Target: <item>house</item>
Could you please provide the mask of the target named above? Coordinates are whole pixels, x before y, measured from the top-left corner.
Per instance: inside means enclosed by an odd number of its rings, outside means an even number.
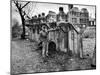
[[[89,26],[95,26],[96,24],[96,19],[94,18],[89,17]]]
[[[76,26],[76,25],[80,27],[85,27],[89,25],[89,13],[87,9],[86,8],[82,8],[80,11],[78,8],[79,7],[74,7],[70,9],[67,14],[67,18],[68,22],[69,22],[74,25]]]
[[[46,17],[47,22],[52,23],[52,22],[56,22],[56,13],[52,11],[49,11],[47,16]]]
[[[59,13],[57,15],[57,22],[61,21],[65,21],[66,23],[67,17],[67,16],[64,11],[63,7],[59,7]]]

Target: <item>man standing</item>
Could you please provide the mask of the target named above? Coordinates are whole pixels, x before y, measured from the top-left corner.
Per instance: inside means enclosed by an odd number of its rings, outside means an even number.
[[[43,46],[42,51],[42,55],[43,57],[48,56],[48,35],[47,26],[42,26],[42,30],[40,32],[40,37],[39,38],[42,43],[42,48]]]

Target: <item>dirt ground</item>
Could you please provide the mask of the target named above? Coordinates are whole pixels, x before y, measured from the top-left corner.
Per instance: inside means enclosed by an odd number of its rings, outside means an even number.
[[[84,55],[85,55],[89,54],[86,59],[81,59],[69,56],[68,55],[67,53],[60,52],[56,52],[52,53],[49,57],[43,58],[41,55],[41,50],[36,50],[37,46],[37,43],[33,41],[33,42],[28,41],[30,40],[12,40],[11,45],[12,43],[11,49],[12,47],[11,54],[11,73],[14,74],[32,73],[44,72],[48,72],[63,71],[78,70],[93,69],[95,69],[90,66],[91,64],[91,58],[93,53],[94,43],[94,42],[96,40],[92,39],[91,41],[91,39],[84,39]],[[93,42],[92,40],[93,40],[94,40]]]

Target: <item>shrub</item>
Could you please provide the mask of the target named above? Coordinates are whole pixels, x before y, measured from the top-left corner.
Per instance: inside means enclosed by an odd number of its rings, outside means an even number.
[[[21,36],[22,31],[21,26],[19,26],[16,22],[16,24],[12,26],[12,38],[16,38]]]

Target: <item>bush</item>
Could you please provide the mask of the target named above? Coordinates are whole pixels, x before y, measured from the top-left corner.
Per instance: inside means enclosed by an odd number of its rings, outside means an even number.
[[[21,26],[20,27],[17,23],[13,26],[12,27],[12,38],[16,38],[21,36],[22,31]]]
[[[96,33],[95,29],[91,28],[90,28],[86,30],[83,35],[84,38],[95,38],[96,34]]]

